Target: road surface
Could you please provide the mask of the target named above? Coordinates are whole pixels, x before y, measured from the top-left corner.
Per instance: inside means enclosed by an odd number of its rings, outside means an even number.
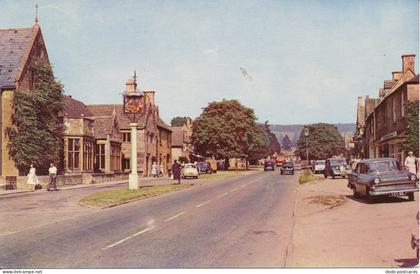
[[[297,184],[296,176],[280,175],[277,169],[275,172],[262,172],[205,183],[199,186],[106,209],[90,209],[79,206],[76,201],[85,194],[83,189],[50,193],[46,192],[31,196],[11,198],[0,200],[0,207],[15,208],[16,212],[0,212],[3,216],[0,234],[0,268],[170,268],[193,267],[281,267],[285,265],[293,224],[293,214]],[[39,213],[44,207],[52,217],[45,221],[45,214]],[[12,217],[19,214],[21,218]]]

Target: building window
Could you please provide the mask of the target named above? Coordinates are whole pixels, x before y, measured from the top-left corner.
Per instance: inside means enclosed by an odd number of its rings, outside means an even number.
[[[130,169],[130,159],[128,158],[124,158],[123,161],[123,167],[122,165],[123,170]]]
[[[392,100],[392,107],[393,121],[395,124],[396,120],[396,114],[397,116],[396,107],[396,100],[395,96]]]
[[[105,144],[97,144],[96,147],[96,167],[99,169],[104,169],[105,167]]]
[[[68,170],[72,170],[79,169],[80,157],[80,139],[78,138],[69,138],[68,140],[67,153],[68,157],[67,162],[67,168]]]
[[[110,166],[111,164],[111,170],[113,171],[120,170],[121,158],[121,151],[119,146],[117,145],[111,145],[111,153],[110,158],[111,156],[111,161]]]
[[[123,142],[131,142],[131,133],[129,132],[123,132],[122,135]]]
[[[401,92],[401,117],[404,117],[405,115],[405,105],[404,96],[404,92]]]
[[[84,140],[83,157],[83,169],[86,170],[92,170],[93,168],[93,142],[90,140]]]

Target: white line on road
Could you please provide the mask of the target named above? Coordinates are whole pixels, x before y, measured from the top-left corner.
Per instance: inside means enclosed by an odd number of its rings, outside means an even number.
[[[238,190],[238,188],[234,188],[229,192],[233,192],[237,190]]]
[[[195,206],[198,208],[206,204],[211,202],[211,200],[208,200],[204,202]]]
[[[246,184],[242,184],[241,187],[242,188],[246,187],[248,185]]]
[[[224,196],[228,194],[228,192],[224,192],[226,193],[223,193],[217,196],[217,198],[219,198]]]
[[[185,211],[182,212],[169,218],[163,221],[166,222],[170,221],[178,217],[183,215],[184,213],[185,215]]]
[[[114,243],[103,248],[102,249],[102,250],[106,250],[107,249],[115,246],[125,242],[126,241],[133,238],[150,230],[154,228],[154,226],[147,228],[140,231],[132,235],[121,240]]]

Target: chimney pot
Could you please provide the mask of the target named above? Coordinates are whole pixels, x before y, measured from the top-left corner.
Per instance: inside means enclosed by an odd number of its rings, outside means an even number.
[[[414,74],[415,72],[415,54],[405,54],[407,55],[402,55],[402,73],[404,74],[410,69]]]

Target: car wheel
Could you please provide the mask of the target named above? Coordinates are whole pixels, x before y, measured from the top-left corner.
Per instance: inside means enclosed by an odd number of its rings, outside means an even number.
[[[410,193],[408,193],[408,200],[410,201],[414,201],[414,193],[412,192]]]
[[[333,173],[332,175],[332,179],[335,179],[335,175]]]
[[[291,175],[294,175],[294,172],[292,172]]]
[[[342,176],[343,179],[345,179],[345,176]]]
[[[326,173],[324,171],[324,178],[327,178],[328,177]]]
[[[285,174],[283,173],[285,172],[281,171],[281,175]]]
[[[365,197],[366,201],[369,202],[374,202],[374,201],[373,197],[369,194],[369,188],[367,187],[364,189],[366,190]]]

